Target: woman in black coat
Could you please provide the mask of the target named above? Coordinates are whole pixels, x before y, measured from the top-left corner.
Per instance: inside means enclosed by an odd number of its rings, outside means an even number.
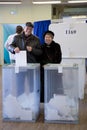
[[[52,31],[47,31],[46,33],[45,31],[44,38],[45,42],[42,46],[42,52],[43,50],[42,59],[42,63],[41,61],[42,65],[49,63],[60,63],[62,59],[62,54],[61,49],[59,44],[54,41],[53,42],[54,34]]]
[[[53,42],[54,34],[52,31],[46,31],[44,35],[44,40],[45,42],[42,46],[42,50],[43,54],[42,52],[41,63],[41,100],[43,103],[44,99],[44,72],[43,65],[47,64],[48,63],[54,63],[58,64],[61,63],[62,58],[62,54],[60,45],[54,41]]]

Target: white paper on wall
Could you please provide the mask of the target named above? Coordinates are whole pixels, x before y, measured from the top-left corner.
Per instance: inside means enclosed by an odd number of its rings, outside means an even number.
[[[15,54],[15,64],[17,67],[22,66],[26,66],[27,64],[27,60],[26,51],[20,51],[20,52]]]

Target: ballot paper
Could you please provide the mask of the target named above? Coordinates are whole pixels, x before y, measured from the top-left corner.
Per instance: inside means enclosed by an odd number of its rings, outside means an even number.
[[[30,93],[28,94],[24,93],[17,98],[18,101],[22,107],[22,108],[29,109],[27,108],[32,108],[32,107],[34,104],[34,93]]]
[[[71,98],[66,95],[58,95],[54,94],[53,98],[51,98],[49,102],[45,104],[45,119],[48,120],[72,120],[72,121],[77,119],[78,115],[78,107],[77,102],[73,99],[75,98]]]
[[[26,51],[20,51],[20,52],[15,54],[15,65],[16,67],[25,66],[27,65],[27,60]]]
[[[32,120],[33,118],[34,113],[33,115],[34,112],[32,112],[32,109],[25,109],[22,107],[21,106],[19,102],[15,96],[9,94],[4,101],[3,105],[4,107],[4,114],[3,112],[4,116],[4,117],[11,118],[15,119],[18,118],[21,120]]]
[[[58,66],[58,73],[63,73],[63,69],[62,66]]]
[[[7,115],[8,118],[19,118],[20,116],[21,113],[22,115],[21,106],[17,101],[16,97],[12,96],[13,95],[8,95],[5,100],[3,106],[4,104],[4,114]]]

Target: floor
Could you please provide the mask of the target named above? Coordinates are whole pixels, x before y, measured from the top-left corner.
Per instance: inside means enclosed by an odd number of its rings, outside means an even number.
[[[41,110],[39,120],[38,118],[37,122],[33,123],[25,122],[4,122],[2,119],[2,74],[1,70],[2,70],[0,66],[0,130],[86,130],[87,128],[87,91],[85,91],[85,95],[84,99],[79,101],[80,102],[79,105],[79,123],[77,124],[54,124],[44,123],[44,119],[43,108],[43,104],[41,104]],[[84,89],[87,90],[87,87]]]

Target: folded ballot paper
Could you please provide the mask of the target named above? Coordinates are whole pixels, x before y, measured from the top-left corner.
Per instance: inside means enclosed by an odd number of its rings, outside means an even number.
[[[77,102],[73,99],[75,98],[71,98],[66,95],[58,95],[54,94],[54,97],[50,99],[50,101],[49,102],[45,104],[45,119],[48,120],[72,120],[72,121],[76,119],[77,119],[78,112],[77,109],[78,109]]]
[[[27,60],[26,51],[20,51],[20,52],[15,54],[15,73],[19,73],[19,67],[23,67],[27,66]]]
[[[4,114],[3,112],[4,118],[16,119],[15,120],[17,119],[22,120],[32,120],[33,118],[34,112],[32,111],[32,107],[27,109],[23,108],[17,98],[12,95],[9,94],[5,99],[3,103],[4,109]]]
[[[27,60],[26,51],[20,51],[20,52],[15,54],[15,63],[16,67],[25,66],[27,65]]]

